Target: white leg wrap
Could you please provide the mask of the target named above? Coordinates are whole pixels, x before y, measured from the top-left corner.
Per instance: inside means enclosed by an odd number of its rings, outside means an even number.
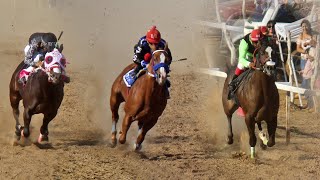
[[[251,153],[251,158],[255,158],[255,147],[251,147],[250,149]]]

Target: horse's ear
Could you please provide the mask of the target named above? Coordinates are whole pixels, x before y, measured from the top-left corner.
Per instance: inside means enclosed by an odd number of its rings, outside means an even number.
[[[165,50],[169,49],[168,48],[168,42],[166,42],[164,49]]]
[[[64,48],[62,43],[61,45],[59,45],[58,49],[61,54]]]

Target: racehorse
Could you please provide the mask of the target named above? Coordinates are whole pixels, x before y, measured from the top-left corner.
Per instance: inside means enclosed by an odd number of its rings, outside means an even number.
[[[235,94],[236,100],[232,99],[228,100],[228,85],[232,77],[233,71],[229,73],[225,81],[223,89],[222,100],[224,111],[228,119],[228,144],[233,144],[232,120],[232,116],[235,111],[241,106],[245,114],[245,122],[248,130],[249,136],[249,143],[251,147],[251,158],[255,158],[255,147],[257,139],[255,133],[255,124],[257,123],[258,127],[260,131],[259,136],[262,140],[260,144],[263,149],[267,147],[271,147],[275,145],[275,134],[277,126],[277,119],[279,107],[279,94],[276,86],[274,77],[267,73],[262,71],[258,68],[255,70],[248,70],[242,73],[239,77],[243,74],[247,73],[240,83]],[[269,63],[265,60],[270,57],[264,52],[260,53],[259,51],[258,60],[263,66],[259,67],[265,70],[263,63]],[[269,137],[269,141],[267,140],[266,136],[262,131],[261,122],[264,120],[267,124],[267,128]]]
[[[167,99],[165,94],[166,88],[165,84],[167,80],[167,74],[169,71],[168,63],[169,65],[171,60],[168,55],[169,50],[167,46],[162,50],[157,50],[153,52],[152,57],[148,65],[145,73],[138,78],[131,88],[127,87],[123,79],[124,74],[135,67],[134,63],[127,66],[119,75],[114,82],[111,90],[110,103],[112,114],[112,143],[115,147],[117,143],[117,130],[116,128],[119,117],[118,110],[121,103],[125,102],[124,110],[125,112],[125,116],[122,123],[122,128],[120,134],[119,142],[123,144],[125,143],[128,129],[133,121],[138,121],[138,128],[139,126],[138,136],[134,145],[135,150],[140,150],[146,134],[156,123],[166,107]]]
[[[45,61],[42,67],[38,67],[35,72],[31,74],[26,83],[25,86],[18,82],[19,76],[20,71],[28,66],[22,61],[17,67],[12,76],[9,87],[10,87],[10,98],[11,106],[13,110],[13,115],[16,122],[15,128],[16,140],[19,141],[21,137],[21,135],[25,137],[29,137],[30,133],[29,127],[31,122],[31,119],[34,114],[42,113],[44,116],[42,125],[40,129],[40,135],[38,139],[38,143],[43,143],[48,142],[49,138],[48,137],[49,132],[48,127],[49,122],[57,115],[58,108],[60,107],[64,94],[64,83],[61,79],[61,73],[65,65],[65,59],[63,59],[63,55],[56,49],[50,53],[46,55]],[[23,114],[24,126],[21,126],[19,122],[19,104],[20,100],[23,100],[24,112]]]

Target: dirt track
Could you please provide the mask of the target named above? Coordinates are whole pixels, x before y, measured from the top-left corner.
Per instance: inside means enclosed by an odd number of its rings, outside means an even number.
[[[159,6],[164,9],[161,17],[150,8],[142,12],[140,3],[128,2],[124,8],[124,2],[115,1],[109,4],[99,1],[93,5],[86,1],[56,1],[56,6],[49,9],[46,3],[39,1],[33,1],[28,5],[21,1],[16,1],[15,10],[11,1],[1,3],[0,19],[5,25],[1,30],[0,55],[1,68],[0,75],[0,153],[0,179],[201,179],[319,179],[320,153],[320,123],[318,115],[296,110],[291,115],[291,143],[287,146],[285,142],[285,131],[281,128],[277,129],[276,146],[263,151],[257,146],[257,160],[251,160],[239,152],[248,152],[249,145],[244,122],[240,117],[234,118],[235,143],[230,146],[225,144],[226,126],[226,118],[222,110],[221,99],[222,80],[193,72],[198,65],[205,66],[206,61],[202,55],[200,40],[193,39],[202,36],[193,34],[191,20],[197,14],[187,10],[201,8],[199,4],[190,1],[184,2],[163,1]],[[172,81],[171,99],[164,113],[153,129],[148,133],[141,153],[133,153],[133,143],[137,131],[136,124],[132,125],[126,145],[119,145],[115,148],[109,147],[111,118],[108,101],[110,89],[113,80],[126,64],[131,63],[132,47],[139,37],[143,35],[150,24],[157,24],[173,53],[174,58],[188,57],[188,61],[172,64],[171,82]],[[67,68],[73,82],[65,86],[65,98],[57,116],[49,126],[51,146],[42,150],[33,144],[25,147],[11,145],[14,132],[14,121],[8,99],[8,85],[11,74],[22,58],[22,50],[29,34],[35,31],[54,31],[57,35],[62,28],[65,32],[61,41],[66,45],[64,53],[71,63]],[[42,116],[33,117],[32,124],[31,141],[35,141],[38,135]],[[30,18],[38,21],[26,22],[21,16],[22,7],[39,7],[38,11],[31,9]],[[38,25],[38,22],[46,20],[44,16],[39,17],[35,11],[40,14],[48,13],[57,19],[48,24]],[[283,92],[279,117],[279,125],[284,125],[285,120]],[[144,7],[149,7],[148,0],[145,0]],[[146,15],[156,15],[151,18]],[[63,22],[58,20],[64,18]]]

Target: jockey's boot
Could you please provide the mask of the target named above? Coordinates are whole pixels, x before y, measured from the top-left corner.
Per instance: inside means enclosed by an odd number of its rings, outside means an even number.
[[[232,99],[234,97],[234,93],[236,86],[235,88],[235,84],[234,80],[239,76],[235,74],[234,74],[231,81],[228,86],[229,89],[228,94],[228,100]]]
[[[165,92],[167,100],[168,99],[170,99],[171,98],[169,88],[171,87],[171,83],[167,78],[166,82],[165,86],[166,85],[165,89],[166,88]]]
[[[170,88],[166,87],[165,94],[167,99],[170,99],[171,98],[169,89]]]
[[[130,72],[130,76],[134,79],[138,78],[139,72],[143,69],[143,65],[142,67],[141,63],[139,63],[132,72],[131,74]]]

